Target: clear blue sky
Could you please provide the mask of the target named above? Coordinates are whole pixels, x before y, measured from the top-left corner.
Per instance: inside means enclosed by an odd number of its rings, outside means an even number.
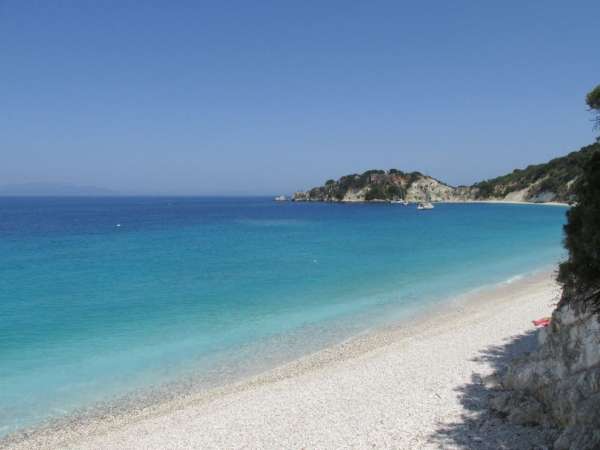
[[[246,194],[286,193],[319,184],[326,179],[371,168],[395,168],[422,171],[454,184],[469,183],[563,154],[592,142],[595,136],[583,95],[600,81],[600,51],[598,29],[600,1],[425,1],[421,2],[279,1],[52,1],[0,0],[0,184],[31,182],[65,182],[111,188],[125,193]]]

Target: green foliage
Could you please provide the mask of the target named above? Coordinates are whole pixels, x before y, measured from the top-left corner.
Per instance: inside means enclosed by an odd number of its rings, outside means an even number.
[[[548,191],[553,192],[557,192],[561,187],[561,183],[559,179],[554,177],[546,177],[540,184],[538,190],[541,192],[546,192]]]
[[[586,102],[588,106],[592,109],[596,110],[600,110],[600,85],[598,85],[591,91],[587,94],[586,98]]]
[[[565,246],[569,253],[568,260],[560,265],[558,280],[566,287],[581,291],[600,285],[600,153],[595,153],[586,164],[582,178],[577,184],[575,191],[578,202],[568,213],[568,223],[564,226],[565,236]]]
[[[568,260],[561,264],[559,268],[558,281],[571,291],[580,292],[600,286],[600,152],[595,152],[585,164],[583,172],[575,187],[575,193],[578,203],[567,214],[567,223],[564,227],[565,237],[565,246],[569,253]],[[596,121],[600,127],[600,84],[591,91],[586,95],[586,103],[593,110],[597,110]],[[600,304],[600,300],[596,297],[596,302]]]
[[[586,102],[590,109],[594,110],[596,112],[595,119],[597,128],[600,128],[600,84],[587,94],[586,98]]]
[[[402,183],[406,183],[407,179],[415,179],[421,176],[418,172],[408,175],[398,169],[393,169],[388,172],[381,170],[370,170],[366,171],[361,174],[350,174],[342,177],[336,181],[332,179],[327,180],[323,186],[314,188],[309,191],[309,197],[314,200],[342,200],[348,192],[361,190],[367,188],[365,194],[365,200],[369,201],[376,200],[392,200],[404,198],[406,194],[406,190]]]
[[[369,189],[365,195],[365,200],[369,201],[376,200],[384,200],[386,199],[386,195],[385,190],[381,185],[374,185],[369,188]]]
[[[404,175],[406,174],[402,171],[397,169],[392,168],[387,172],[391,175]]]
[[[361,176],[362,177],[368,177],[372,175],[382,174],[386,174],[384,170],[367,170],[369,171],[365,171]]]
[[[481,198],[488,198],[493,196],[494,192],[495,182],[498,179],[493,179],[495,180],[487,180],[480,182],[475,185],[478,189],[478,197]]]
[[[376,182],[377,179],[380,178],[379,175],[385,175],[385,171],[381,170],[369,170],[364,172],[364,173],[360,175],[360,181],[361,187],[364,187],[371,183]]]
[[[344,193],[350,189],[362,189],[366,184],[366,180],[357,174],[353,174],[341,177],[337,184],[338,184],[340,191],[341,189]]]
[[[365,195],[365,200],[369,201],[376,200],[392,200],[404,198],[405,194],[405,190],[399,186],[390,182],[388,179],[379,184],[374,184],[369,187],[369,189]]]
[[[545,192],[552,192],[556,195],[555,200],[569,202],[575,201],[576,195],[574,191],[575,181],[582,175],[584,166],[594,154],[600,152],[600,141],[560,158],[554,159],[545,164],[531,165],[524,169],[517,169],[506,175],[474,184],[471,188],[476,188],[476,198],[487,199],[497,197],[504,197],[507,193],[529,188],[531,196]],[[342,200],[348,192],[353,192],[368,188],[365,196],[365,200],[392,200],[405,198],[407,190],[412,184],[425,176],[419,172],[406,173],[396,169],[391,169],[387,172],[383,170],[369,170],[359,174],[350,174],[342,177],[336,181],[332,179],[327,180],[323,186],[315,188],[309,191],[309,197],[314,200]]]
[[[554,192],[557,196],[557,200],[568,201],[573,201],[575,197],[574,186],[571,182],[581,176],[585,164],[591,159],[592,155],[600,150],[600,145],[596,143],[562,157],[554,159],[545,164],[531,165],[524,169],[518,169],[506,175],[477,183],[473,186],[478,189],[478,198],[501,197],[511,192],[518,191],[535,184],[533,194],[546,191]]]
[[[388,184],[385,191],[386,195],[386,199],[391,200],[405,198],[406,194],[406,190],[401,187],[397,185],[393,184]]]
[[[424,176],[423,174],[417,171],[413,171],[415,172],[408,173],[408,185],[410,185],[416,181]]]

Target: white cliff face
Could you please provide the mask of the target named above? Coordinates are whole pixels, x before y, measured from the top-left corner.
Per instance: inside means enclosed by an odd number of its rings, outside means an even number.
[[[344,202],[364,202],[368,189],[366,188],[365,188],[357,190],[349,189],[346,193],[341,201]]]
[[[403,199],[412,202],[420,202],[429,201],[433,202],[444,201],[464,201],[473,199],[473,192],[471,188],[465,187],[460,187],[456,188],[448,185],[428,176],[421,175],[414,179],[408,179],[407,177],[399,175],[388,175],[386,181],[394,185],[403,190],[404,194]],[[366,201],[370,189],[376,186],[376,178],[373,183],[361,188],[349,188],[340,198],[323,188],[316,188],[310,191],[304,192],[296,192],[293,196],[293,201],[303,201],[362,202]],[[385,201],[382,199],[373,199],[372,201]],[[379,175],[380,179],[387,176]]]
[[[430,177],[422,177],[411,184],[407,190],[406,199],[412,202],[435,201],[451,201],[455,199],[455,194],[456,188],[444,184]]]
[[[528,201],[539,203],[550,202],[555,200],[556,199],[556,195],[554,192],[550,191],[542,191],[530,196],[528,199]]]
[[[455,194],[456,188],[447,185],[427,176],[425,176],[411,183],[406,192],[405,200],[412,202],[419,202],[430,201],[434,202],[441,201],[453,201],[457,199]],[[349,189],[341,201],[344,202],[365,202],[369,188],[363,188],[357,190]]]
[[[402,199],[411,202],[461,202],[483,200],[518,202],[537,202],[541,203],[557,201],[557,193],[543,188],[543,183],[549,180],[545,177],[520,190],[516,184],[497,184],[491,192],[483,191],[479,185],[453,187],[426,175],[415,172],[410,174],[395,172],[385,172],[381,171],[377,173],[358,175],[349,175],[337,181],[333,181],[305,192],[296,192],[291,199],[295,201],[357,202],[372,201],[385,201]],[[573,184],[569,181],[568,186]],[[373,195],[368,195],[370,191]]]
[[[539,349],[514,362],[500,379],[501,390],[492,401],[492,408],[508,416],[509,420],[522,424],[533,424],[557,427],[561,429],[561,434],[554,446],[555,449],[583,450],[600,448],[600,313],[594,304],[574,303],[560,306],[553,314],[550,326],[539,332]]]
[[[503,200],[507,201],[511,201],[518,202],[527,201],[527,195],[529,191],[529,188],[525,188],[520,190],[514,191],[507,194],[503,199]]]
[[[576,181],[583,173],[582,164],[593,155],[600,150],[600,144],[596,143],[546,163],[529,166],[523,169],[515,169],[510,173],[490,179],[480,181],[469,186],[450,186],[418,171],[406,172],[397,169],[383,170],[368,170],[362,173],[347,174],[336,180],[330,179],[320,186],[315,187],[305,192],[297,192],[292,199],[296,201],[319,201],[334,202],[345,201],[349,202],[406,200],[414,202],[431,201],[461,202],[476,201],[539,202],[561,202],[570,203],[575,201],[575,191]]]

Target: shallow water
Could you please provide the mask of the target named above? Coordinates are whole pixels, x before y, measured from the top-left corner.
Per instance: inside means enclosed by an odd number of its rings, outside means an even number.
[[[565,208],[527,205],[478,204],[441,204],[431,211],[417,211],[414,206],[379,204],[335,204],[277,203],[265,198],[0,198],[0,417],[0,434],[147,386],[171,381],[192,374],[214,384],[251,368],[270,365],[403,316],[469,290],[554,265],[562,258],[561,237]]]

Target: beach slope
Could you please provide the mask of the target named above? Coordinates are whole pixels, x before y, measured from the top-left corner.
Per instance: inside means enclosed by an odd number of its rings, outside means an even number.
[[[14,448],[49,447],[97,449],[248,448],[527,448],[545,443],[544,435],[532,428],[516,428],[488,414],[487,407],[488,389],[482,379],[514,356],[530,349],[535,343],[535,331],[530,320],[549,315],[560,291],[549,272],[480,292],[455,301],[442,311],[410,323],[368,334],[217,392],[189,397],[144,412],[113,418],[101,418],[97,423],[58,433],[45,433],[14,444]]]

